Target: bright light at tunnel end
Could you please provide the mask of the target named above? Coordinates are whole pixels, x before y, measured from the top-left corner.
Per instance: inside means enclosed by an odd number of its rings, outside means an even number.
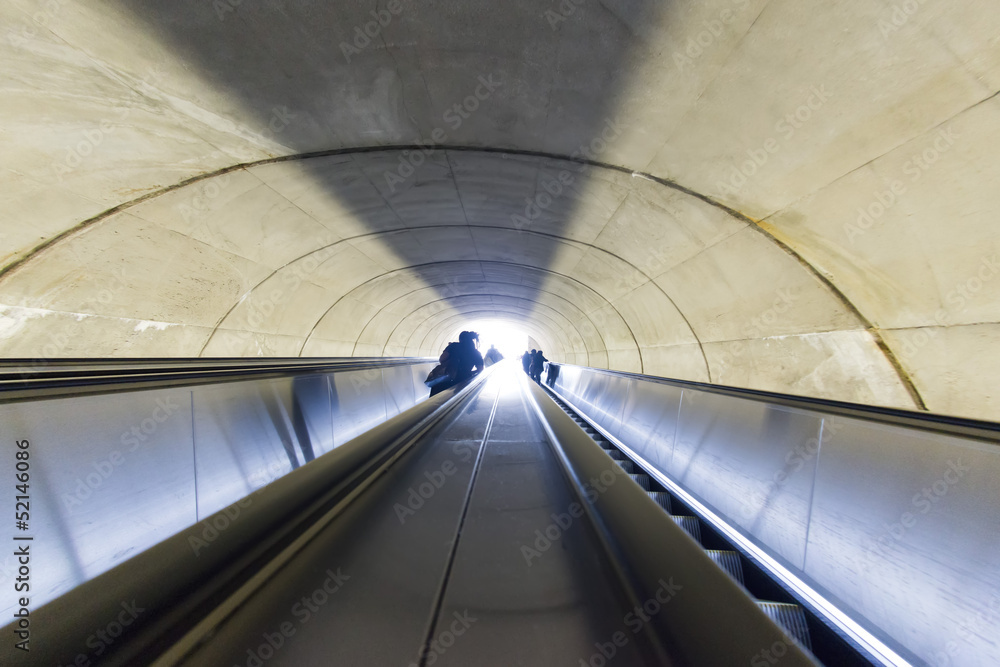
[[[479,335],[479,351],[485,355],[491,345],[495,346],[506,359],[518,358],[528,349],[529,335],[511,323],[500,320],[476,320],[465,324],[450,337],[448,341],[457,341],[460,332],[466,330],[476,331]]]

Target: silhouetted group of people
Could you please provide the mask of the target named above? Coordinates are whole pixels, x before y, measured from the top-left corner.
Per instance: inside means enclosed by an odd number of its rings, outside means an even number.
[[[503,360],[503,355],[492,345],[484,357],[478,350],[479,334],[472,331],[462,331],[457,342],[450,342],[440,356],[438,365],[428,375],[424,383],[431,389],[431,397],[470,378],[482,371],[486,367]],[[559,374],[559,367],[545,358],[542,351],[533,349],[521,355],[521,362],[525,373],[537,383],[541,385],[541,374],[548,363],[547,385],[553,388]]]
[[[548,371],[546,383],[549,387],[554,387],[555,382],[558,377],[559,371],[559,367],[545,358],[542,350],[535,350],[533,349],[524,353],[521,357],[521,361],[524,371],[532,380],[541,385],[541,373],[545,368],[545,364],[548,363]]]

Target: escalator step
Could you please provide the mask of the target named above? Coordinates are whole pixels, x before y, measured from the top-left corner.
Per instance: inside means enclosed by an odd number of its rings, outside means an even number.
[[[652,491],[647,494],[662,508],[668,513],[671,513],[671,497],[667,492],[659,491]]]
[[[780,626],[803,646],[811,651],[811,646],[806,618],[804,610],[801,605],[762,601],[757,601],[757,605],[769,618]]]
[[[626,459],[615,459],[615,462],[626,472],[632,474],[637,474],[641,472],[637,465],[633,461]]]
[[[735,551],[709,550],[705,551],[713,561],[736,581],[742,586],[744,583],[741,562],[739,554]]]
[[[682,516],[672,515],[672,518],[679,527],[680,527],[699,543],[701,542],[700,523],[697,517],[691,516]]]
[[[650,492],[650,479],[648,475],[644,474],[629,474],[629,477],[638,484],[645,490]]]
[[[626,460],[627,458],[620,450],[613,448],[609,448],[611,449],[606,449],[607,453],[614,459],[618,461]]]

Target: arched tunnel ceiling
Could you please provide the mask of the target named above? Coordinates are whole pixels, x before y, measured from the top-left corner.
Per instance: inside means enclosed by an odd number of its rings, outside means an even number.
[[[997,242],[1000,57],[1000,8],[991,2],[923,3],[901,15],[889,1],[718,0],[707,2],[446,2],[340,6],[300,2],[12,2],[0,8],[4,24],[0,236],[0,351],[6,356],[433,355],[465,319],[497,318],[520,324],[556,360],[684,378],[996,419],[999,335]]]

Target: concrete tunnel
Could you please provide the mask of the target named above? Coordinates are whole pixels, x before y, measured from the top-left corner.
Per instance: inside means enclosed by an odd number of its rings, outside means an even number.
[[[226,0],[203,2],[13,0],[3,3],[0,246],[0,354],[6,357],[433,356],[470,320],[494,319],[522,328],[556,361],[713,383],[996,420],[1000,406],[1000,293],[997,214],[1000,209],[1000,7],[990,1],[868,0],[549,1],[324,3]]]

